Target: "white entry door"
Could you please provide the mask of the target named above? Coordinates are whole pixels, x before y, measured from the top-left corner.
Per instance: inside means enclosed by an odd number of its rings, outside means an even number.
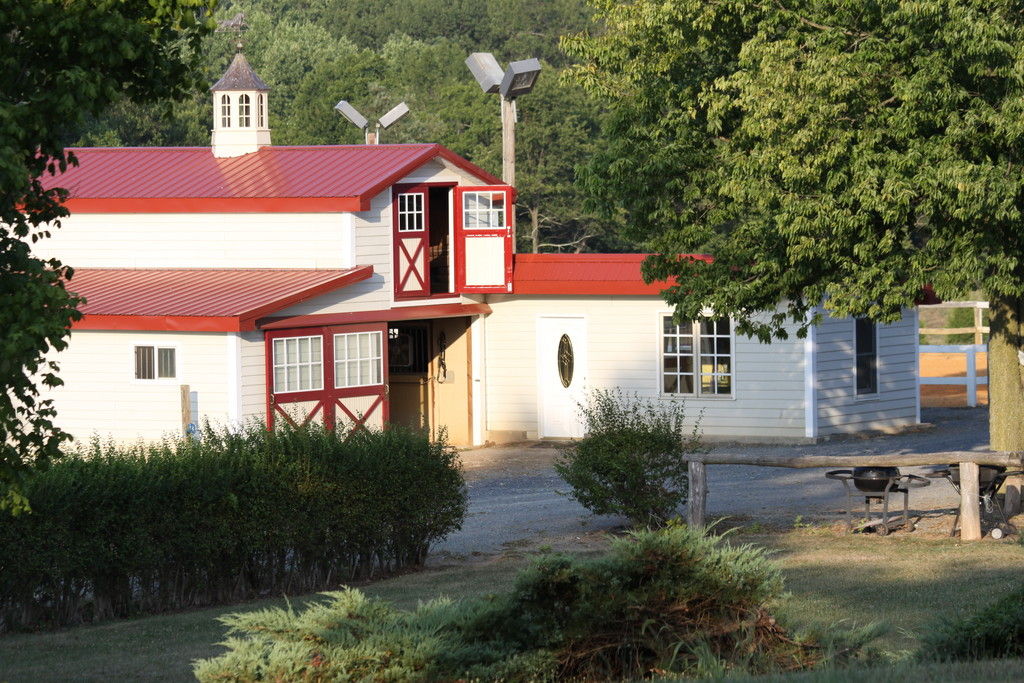
[[[579,408],[586,398],[587,370],[587,337],[586,320],[581,317],[540,317],[537,323],[538,410],[539,434],[541,438],[577,438],[583,436],[584,428]]]

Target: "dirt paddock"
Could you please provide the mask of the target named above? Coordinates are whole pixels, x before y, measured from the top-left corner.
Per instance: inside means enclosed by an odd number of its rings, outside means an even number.
[[[954,377],[966,377],[966,356],[961,353],[925,353],[920,355],[921,376]],[[967,389],[963,386],[922,385],[921,390],[922,407],[961,407],[967,405]],[[977,353],[976,358],[976,367],[978,376],[988,376],[987,353]],[[988,405],[988,385],[978,385],[977,396],[978,405]]]

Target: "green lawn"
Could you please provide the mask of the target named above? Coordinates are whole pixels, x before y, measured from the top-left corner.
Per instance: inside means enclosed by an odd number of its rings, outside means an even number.
[[[791,595],[781,610],[786,619],[809,625],[858,624],[884,620],[893,627],[890,636],[877,645],[892,659],[905,658],[915,647],[918,631],[932,620],[951,617],[961,611],[988,602],[1019,583],[1024,562],[1024,547],[1012,541],[963,544],[953,540],[895,534],[887,538],[841,535],[814,529],[802,529],[783,533],[733,536],[737,540],[771,548],[782,566]],[[123,621],[42,634],[19,634],[0,638],[0,681],[30,681],[191,680],[190,661],[216,654],[225,629],[216,619],[222,613],[284,603],[280,599]],[[511,556],[467,566],[459,565],[401,576],[365,586],[365,591],[407,607],[440,594],[456,597],[496,592],[508,586],[524,558]],[[1024,663],[1016,661],[966,665],[915,667],[887,665],[883,670],[816,674],[786,679],[811,681],[1024,680]],[[296,605],[317,596],[294,599]]]

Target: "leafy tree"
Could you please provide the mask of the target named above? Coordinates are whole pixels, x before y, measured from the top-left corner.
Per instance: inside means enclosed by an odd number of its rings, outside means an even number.
[[[57,365],[46,358],[47,351],[64,349],[69,323],[79,317],[75,307],[81,301],[64,287],[72,271],[54,259],[33,258],[29,244],[45,236],[68,212],[61,206],[64,190],[47,188],[43,176],[58,173],[76,160],[63,149],[69,132],[100,113],[122,95],[139,102],[184,95],[196,84],[193,75],[200,38],[210,27],[211,0],[121,0],[113,3],[88,0],[7,0],[0,5],[0,227],[0,405],[0,508],[23,509],[26,504],[19,487],[31,470],[57,456],[67,436],[53,423],[54,409],[50,400],[40,400],[37,385],[58,386]]]
[[[929,283],[942,298],[954,298],[980,287],[991,300],[992,448],[1024,451],[1024,367],[1018,361],[1024,305],[1024,144],[1024,19],[1018,3],[1002,0],[789,0],[777,3],[689,0],[593,1],[608,29],[600,36],[574,35],[563,42],[569,53],[581,59],[572,77],[608,102],[612,112],[605,145],[592,164],[586,182],[599,202],[626,209],[632,236],[649,240],[662,255],[644,264],[647,277],[677,276],[682,284],[665,292],[681,318],[698,317],[705,306],[737,318],[740,330],[765,340],[786,335],[781,326],[788,317],[805,333],[820,303],[834,313],[894,322]],[[713,253],[714,264],[680,259],[676,253]],[[784,308],[766,319],[753,317],[756,311],[774,311],[781,300]]]

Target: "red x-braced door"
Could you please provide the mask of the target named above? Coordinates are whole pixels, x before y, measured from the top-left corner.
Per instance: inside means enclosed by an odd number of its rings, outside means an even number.
[[[389,408],[387,390],[387,327],[385,323],[366,324],[270,331],[266,333],[267,383],[268,391],[267,420],[271,429],[279,419],[295,426],[305,425],[314,420],[321,420],[328,429],[382,428],[388,419]]]
[[[429,296],[428,262],[429,242],[429,191],[427,186],[396,186],[393,210],[394,214],[394,278],[396,298],[408,298]]]

